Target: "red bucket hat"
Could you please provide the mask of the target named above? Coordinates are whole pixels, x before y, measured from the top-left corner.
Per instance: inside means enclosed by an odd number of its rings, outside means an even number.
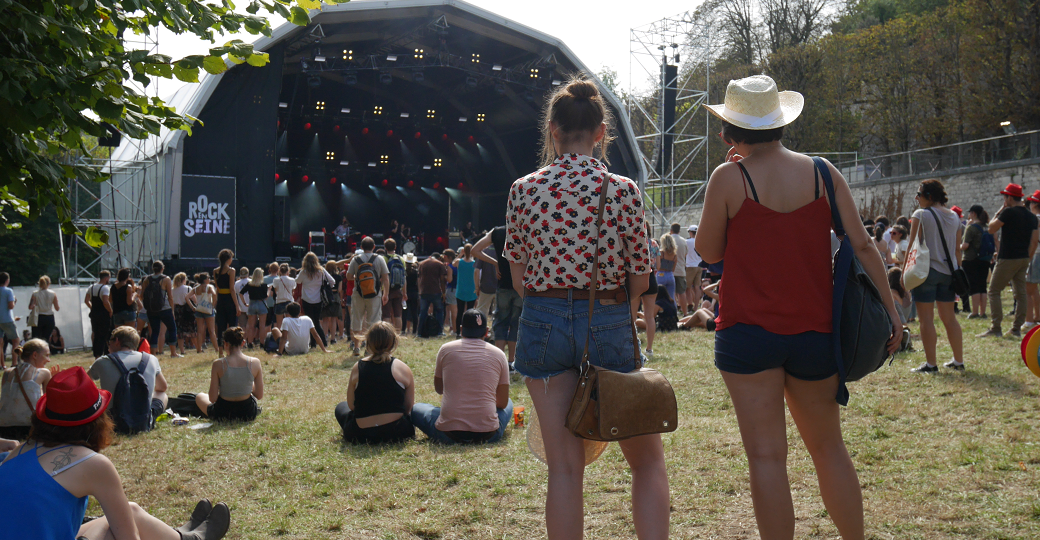
[[[57,426],[78,426],[92,422],[105,412],[111,399],[111,393],[98,388],[81,366],[77,366],[59,372],[51,379],[43,396],[37,401],[36,416],[45,423]]]
[[[1023,193],[1022,186],[1014,183],[1009,183],[1005,189],[999,193],[1001,194],[1019,198],[1023,198]]]
[[[1040,190],[1036,190],[1033,194],[1028,197],[1027,200],[1032,202],[1039,203],[1040,203]]]

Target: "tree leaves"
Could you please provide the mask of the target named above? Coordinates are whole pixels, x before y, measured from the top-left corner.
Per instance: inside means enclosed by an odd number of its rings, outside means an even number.
[[[206,56],[203,61],[203,68],[209,73],[214,75],[223,73],[227,70],[227,66],[221,57],[213,56]]]

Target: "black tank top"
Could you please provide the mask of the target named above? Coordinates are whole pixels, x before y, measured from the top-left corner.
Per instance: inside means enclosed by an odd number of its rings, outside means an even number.
[[[91,305],[89,313],[89,317],[92,319],[108,318],[108,313],[104,306],[103,300],[100,293],[104,286],[99,283],[90,287],[89,291],[91,298]],[[111,301],[111,287],[110,289],[110,303]]]
[[[224,272],[217,274],[216,279],[217,289],[231,289],[231,279],[229,273]]]
[[[127,303],[128,284],[125,284],[121,287],[114,285],[110,287],[110,302],[114,313],[132,310],[133,306]]]
[[[354,413],[357,418],[363,418],[379,414],[392,413],[404,413],[405,391],[393,376],[392,369],[393,362],[397,359],[392,358],[390,362],[378,363],[370,361],[360,361],[358,365],[359,371],[358,383],[354,393]]]

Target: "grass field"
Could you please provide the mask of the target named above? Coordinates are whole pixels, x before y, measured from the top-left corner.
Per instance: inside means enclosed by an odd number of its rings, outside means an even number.
[[[165,423],[149,434],[120,439],[105,452],[117,465],[130,498],[174,526],[184,521],[199,496],[227,502],[233,511],[230,538],[519,539],[544,537],[545,467],[528,453],[523,428],[510,428],[502,443],[460,449],[430,444],[420,432],[418,440],[386,448],[344,446],[331,411],[344,397],[352,358],[345,344],[336,344],[332,353],[283,358],[261,357],[265,367],[266,394],[261,417],[252,424],[219,425],[197,431]],[[1021,363],[1016,340],[966,338],[967,371],[920,375],[907,372],[924,360],[920,347],[852,387],[852,400],[843,417],[846,438],[862,482],[869,538],[883,539],[944,538],[1025,539],[1040,538],[1040,462],[1038,398],[1039,381]],[[758,538],[749,493],[747,466],[730,400],[712,361],[712,335],[701,331],[658,335],[653,366],[668,376],[678,396],[680,428],[664,437],[671,489],[672,538]],[[590,538],[635,538],[629,510],[631,477],[615,444],[586,471],[586,535]],[[799,538],[837,538],[820,500],[812,463],[790,422],[790,472]],[[442,342],[405,338],[397,355],[413,368],[417,382],[416,401],[439,403],[432,382],[436,350]],[[191,354],[182,359],[160,358],[172,393],[206,390],[212,354]],[[63,367],[89,364],[87,353],[53,357]],[[514,383],[511,395],[516,404],[531,407],[525,386]],[[985,330],[984,322],[960,318],[967,337]],[[951,357],[940,326],[940,363]],[[95,502],[87,514],[101,513]]]

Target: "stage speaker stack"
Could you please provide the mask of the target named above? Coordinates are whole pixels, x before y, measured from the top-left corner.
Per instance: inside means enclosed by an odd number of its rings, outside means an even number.
[[[463,242],[462,235],[460,231],[449,231],[449,248],[457,251],[462,248]]]
[[[320,258],[324,258],[326,253],[325,248],[325,235],[324,231],[311,231],[309,234],[309,250]]]
[[[291,216],[289,198],[288,196],[276,196],[274,199],[273,237],[276,247],[278,242],[288,242],[290,239],[290,218]]]

